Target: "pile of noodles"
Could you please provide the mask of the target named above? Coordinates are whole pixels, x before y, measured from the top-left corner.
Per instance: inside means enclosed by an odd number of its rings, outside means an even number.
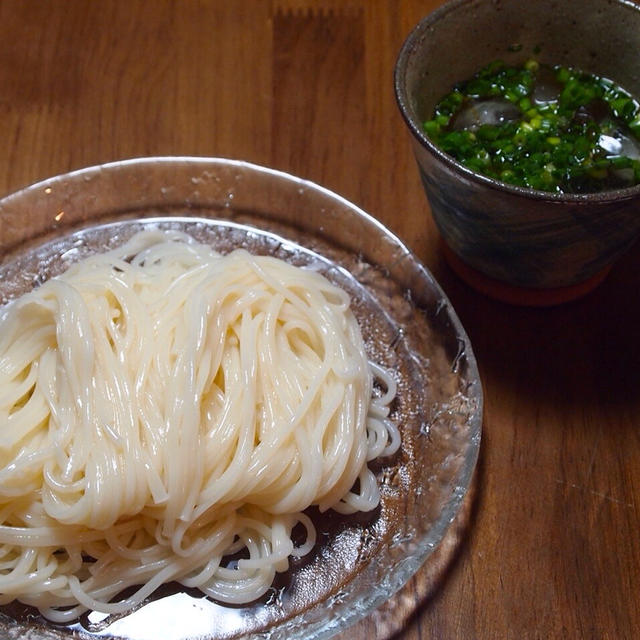
[[[375,508],[380,492],[366,461],[395,452],[399,445],[399,432],[387,416],[396,385],[386,372],[369,363],[347,294],[318,273],[271,257],[255,257],[241,249],[224,256],[178,232],[144,231],[116,250],[88,258],[0,310],[0,604],[16,599],[36,607],[51,620],[65,623],[87,609],[119,614],[140,603],[164,582],[177,581],[223,602],[244,603],[259,597],[270,587],[276,572],[287,570],[290,557],[308,553],[315,541],[314,525],[302,511],[312,505],[346,514]],[[306,541],[296,547],[291,538],[295,525],[306,527]],[[380,378],[383,393],[374,393],[374,378]]]

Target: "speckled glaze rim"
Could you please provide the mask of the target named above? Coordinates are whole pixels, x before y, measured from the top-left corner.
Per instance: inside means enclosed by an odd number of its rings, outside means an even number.
[[[409,103],[409,98],[406,93],[404,81],[409,60],[413,51],[428,30],[435,27],[440,20],[450,13],[462,10],[468,5],[476,4],[478,0],[449,0],[427,15],[413,28],[404,41],[398,54],[394,69],[394,87],[397,104],[404,120],[414,137],[437,158],[451,169],[458,172],[468,180],[509,194],[523,196],[538,201],[572,203],[577,205],[586,204],[618,202],[640,197],[640,184],[630,187],[589,194],[571,194],[550,192],[511,185],[477,173],[457,161],[451,156],[445,153],[426,136],[421,122],[417,120]],[[638,12],[640,19],[640,5],[630,0],[607,0],[609,4],[618,4]]]
[[[111,176],[139,171],[158,166],[188,168],[195,172],[218,168],[235,168],[286,181],[292,189],[313,191],[361,221],[364,227],[379,235],[393,247],[395,255],[409,261],[418,278],[427,284],[437,304],[437,312],[446,316],[446,326],[458,341],[466,362],[469,397],[475,409],[468,422],[472,440],[459,467],[449,500],[425,536],[418,540],[413,540],[410,555],[392,569],[386,577],[384,589],[379,588],[358,596],[356,604],[352,599],[334,604],[331,609],[331,620],[319,610],[311,622],[302,614],[291,619],[272,633],[249,634],[250,638],[287,638],[298,635],[296,631],[299,624],[304,624],[305,638],[316,640],[331,637],[368,616],[374,610],[392,598],[425,562],[437,547],[457,515],[471,483],[479,452],[483,418],[483,392],[476,359],[468,336],[445,293],[429,271],[401,240],[375,218],[341,196],[311,181],[299,178],[284,172],[238,160],[182,156],[164,156],[135,158],[80,169],[35,183],[5,197],[0,200],[0,213],[15,208],[24,198],[28,201],[38,197],[49,188],[70,183],[77,185],[88,184],[96,175]],[[31,640],[43,640],[59,636],[37,631],[27,635]],[[0,616],[0,631],[8,629],[4,616]]]

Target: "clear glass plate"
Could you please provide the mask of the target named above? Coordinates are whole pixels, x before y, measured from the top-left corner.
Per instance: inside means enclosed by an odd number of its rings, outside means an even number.
[[[317,549],[279,576],[268,594],[257,602],[241,607],[223,606],[181,587],[168,586],[137,610],[122,617],[89,614],[70,627],[53,626],[31,609],[15,604],[0,608],[0,637],[37,640],[112,637],[133,640],[218,640],[235,638],[314,639],[330,637],[367,615],[397,592],[432,554],[457,514],[469,486],[479,450],[482,418],[482,389],[470,343],[452,307],[433,277],[401,242],[373,218],[339,196],[315,184],[276,171],[237,161],[197,158],[147,158],[92,167],[37,183],[0,201],[0,301],[4,302],[30,289],[86,255],[120,244],[135,231],[145,227],[178,228],[224,252],[239,246],[317,269],[349,292],[372,359],[392,370],[400,387],[393,415],[402,430],[402,449],[393,459],[373,464],[383,492],[380,507],[373,513],[349,517],[311,512],[319,532]]]

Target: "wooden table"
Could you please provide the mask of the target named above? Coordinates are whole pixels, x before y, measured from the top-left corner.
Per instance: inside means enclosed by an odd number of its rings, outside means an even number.
[[[473,489],[452,550],[435,585],[419,573],[395,599],[395,626],[382,614],[374,615],[343,635],[351,640],[380,638],[392,633],[401,639],[576,638],[632,638],[640,635],[640,256],[635,250],[619,262],[599,289],[578,302],[551,309],[514,308],[485,298],[458,280],[445,265],[392,89],[392,68],[401,42],[417,20],[440,3],[436,0],[99,0],[3,0],[0,5],[0,193],[5,194],[34,181],[84,166],[143,155],[193,155],[238,158],[284,170],[324,185],[364,208],[402,237],[432,271],[452,301],[475,347],[486,395],[483,444]]]

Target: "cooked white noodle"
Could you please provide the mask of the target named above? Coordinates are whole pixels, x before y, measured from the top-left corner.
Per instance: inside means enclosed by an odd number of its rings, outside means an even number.
[[[314,523],[302,512],[312,505],[346,514],[376,508],[380,491],[366,461],[397,451],[400,437],[388,411],[396,391],[393,378],[380,367],[370,364],[346,293],[312,270],[299,268],[272,257],[255,257],[241,249],[224,256],[178,232],[144,231],[118,249],[86,259],[0,310],[0,604],[16,599],[36,607],[52,621],[67,622],[88,609],[118,614],[140,603],[164,582],[177,581],[227,603],[245,603],[260,597],[293,557],[308,553],[315,541]],[[296,525],[306,530],[306,541],[297,548],[291,538]],[[113,603],[120,591],[136,585],[136,593]],[[383,391],[375,393],[374,380],[379,379]],[[229,564],[230,554],[241,558]]]

